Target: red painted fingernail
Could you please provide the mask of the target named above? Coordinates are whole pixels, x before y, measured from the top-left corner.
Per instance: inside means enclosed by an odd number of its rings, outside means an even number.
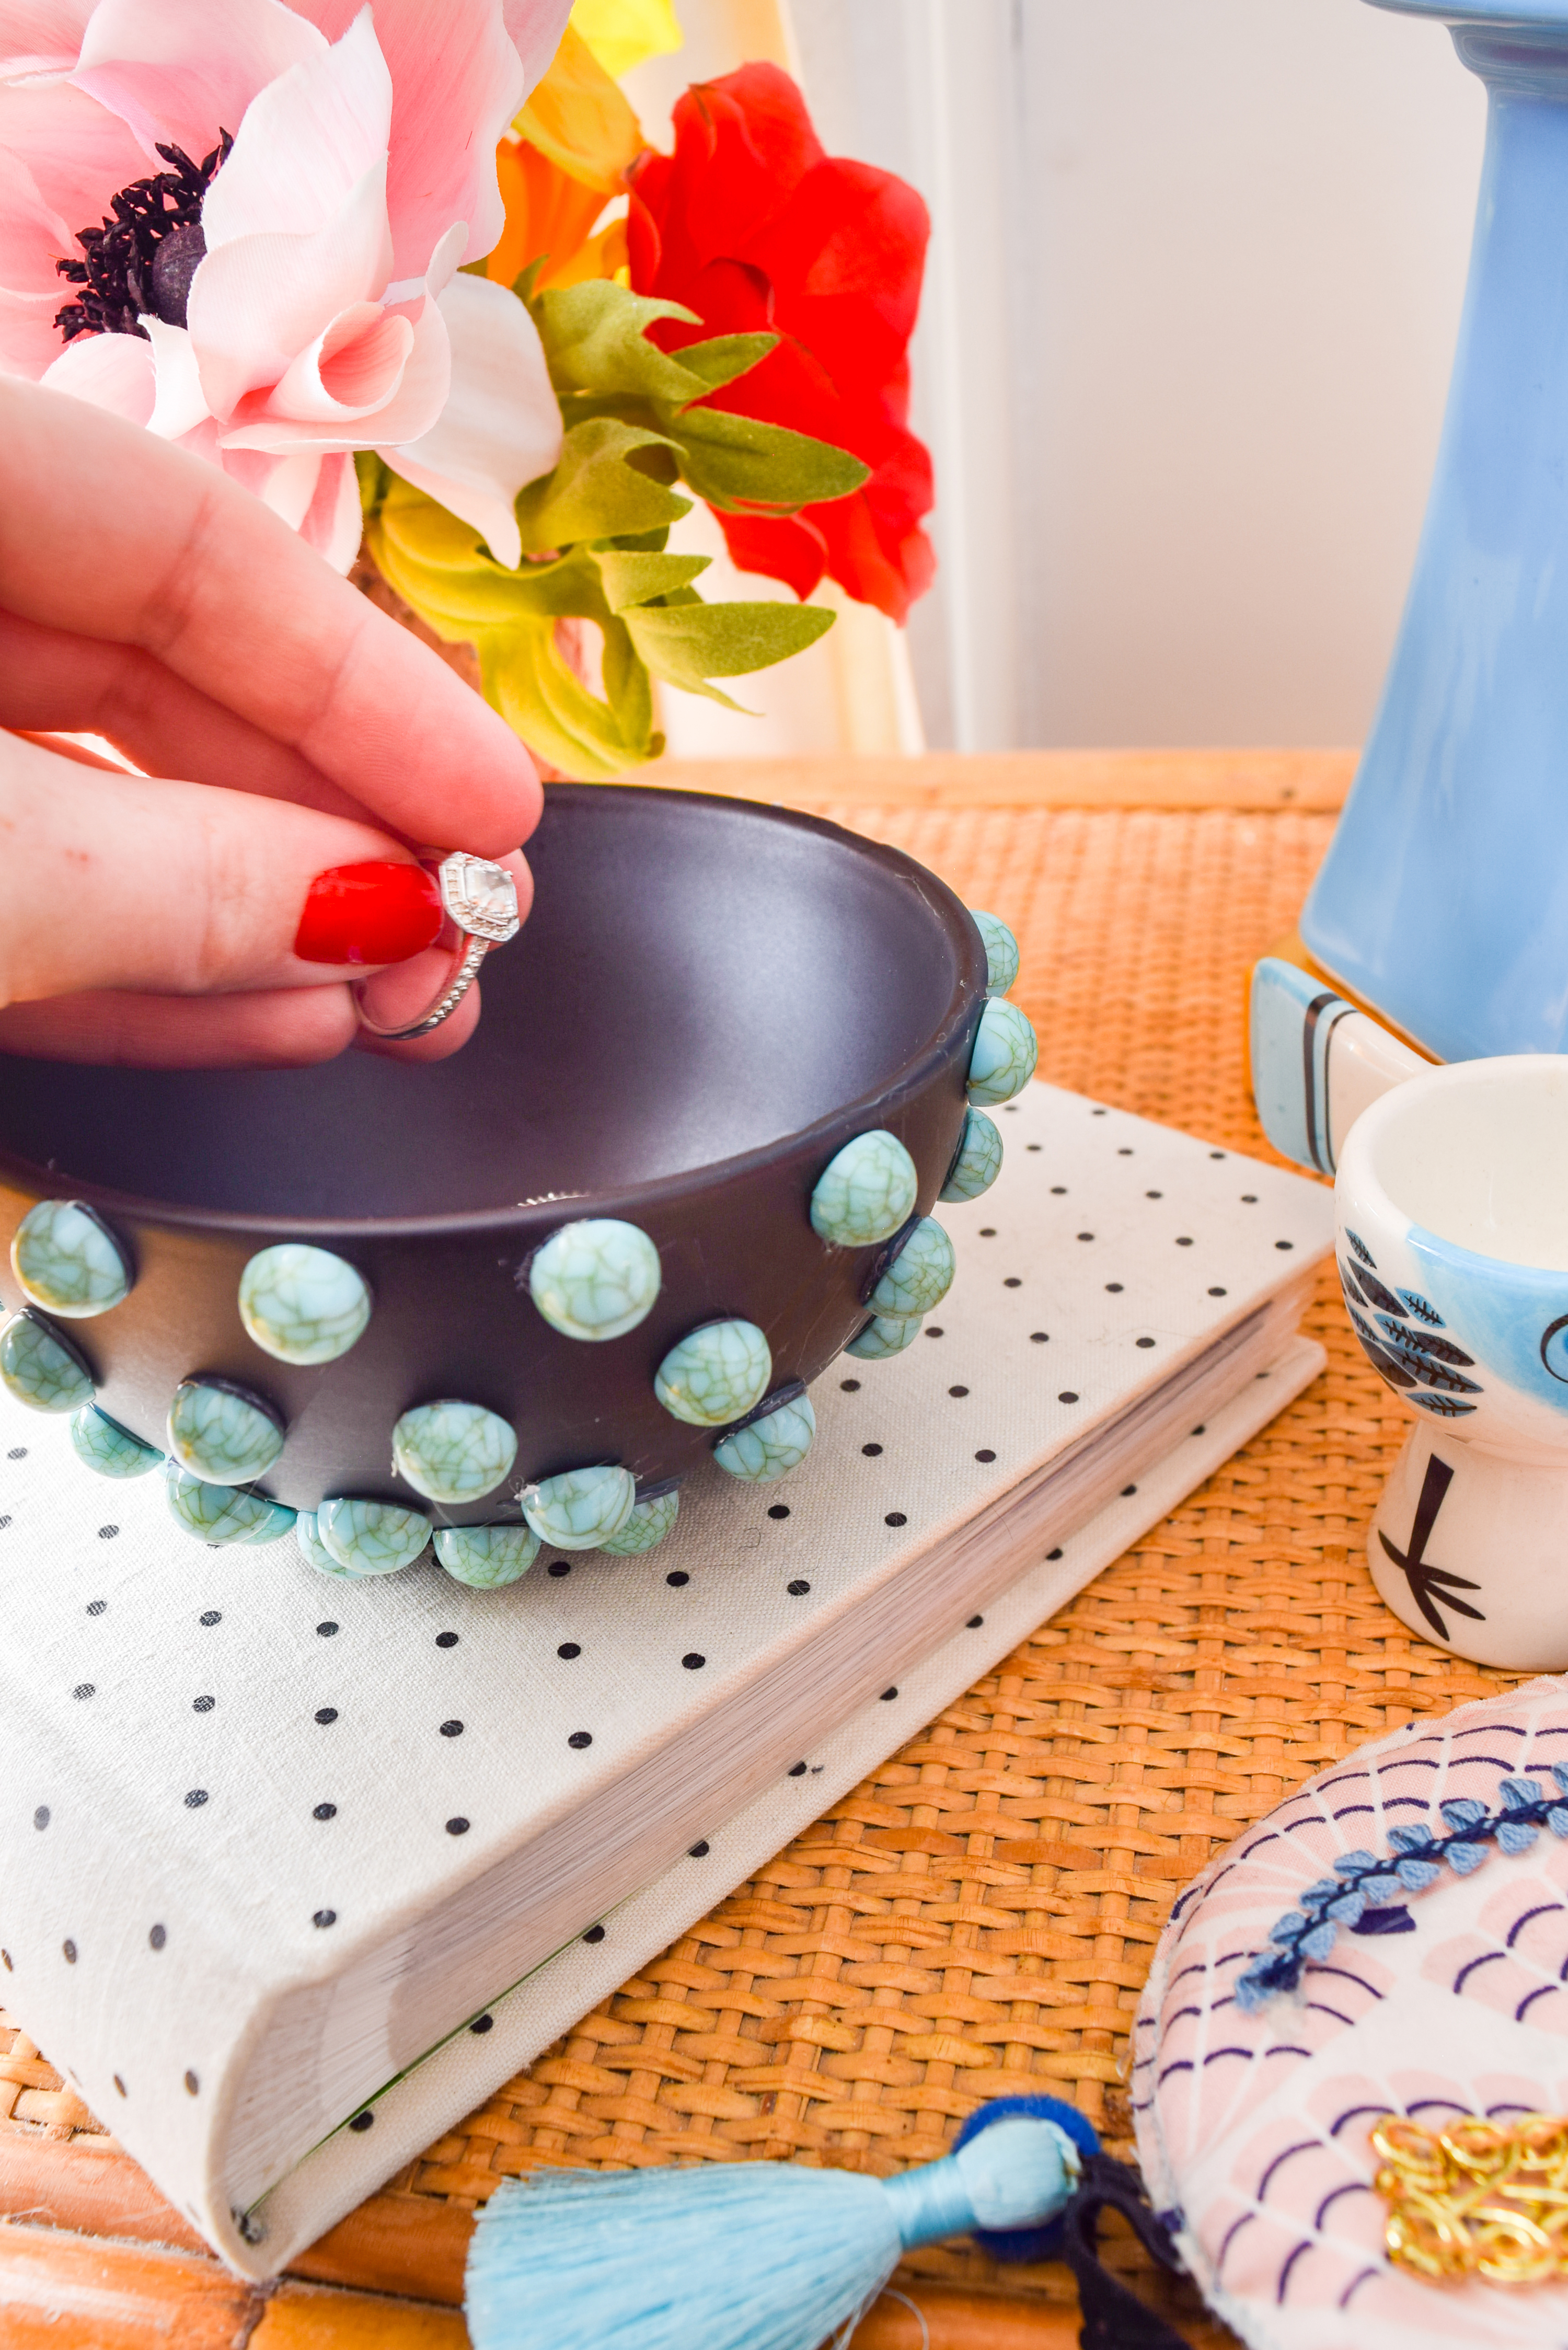
[[[340,866],[317,875],[310,886],[294,944],[295,956],[307,962],[329,964],[389,964],[406,960],[435,942],[444,919],[438,883],[422,867],[413,863],[377,860]]]

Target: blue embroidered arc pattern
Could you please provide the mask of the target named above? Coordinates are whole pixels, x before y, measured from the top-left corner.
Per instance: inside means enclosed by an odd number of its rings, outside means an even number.
[[[1375,1261],[1360,1235],[1345,1231],[1357,1262],[1338,1266],[1351,1323],[1365,1354],[1385,1381],[1414,1404],[1439,1418],[1459,1418],[1478,1408],[1465,1398],[1481,1395],[1482,1385],[1466,1374],[1475,1359],[1449,1338],[1437,1338],[1432,1333],[1448,1326],[1428,1299],[1411,1290],[1392,1291],[1376,1275]],[[1378,1327],[1375,1329],[1365,1316],[1367,1306],[1375,1312]]]
[[[1511,1775],[1501,1780],[1495,1810],[1472,1798],[1452,1798],[1438,1807],[1450,1832],[1439,1837],[1415,1826],[1396,1826],[1388,1832],[1393,1856],[1379,1856],[1363,1849],[1343,1854],[1333,1863],[1333,1875],[1308,1886],[1300,1897],[1300,1908],[1282,1916],[1269,1931],[1270,1949],[1259,1953],[1235,1981],[1236,2004],[1244,2012],[1255,2012],[1277,1994],[1296,1990],[1306,1964],[1328,1960],[1342,1926],[1355,1931],[1410,1930],[1397,1926],[1369,1925],[1369,1917],[1438,1883],[1445,1867],[1462,1877],[1484,1865],[1493,1847],[1511,1857],[1531,1850],[1543,1825],[1559,1839],[1568,1839],[1568,1762],[1551,1765],[1559,1794],[1548,1796],[1535,1778]]]

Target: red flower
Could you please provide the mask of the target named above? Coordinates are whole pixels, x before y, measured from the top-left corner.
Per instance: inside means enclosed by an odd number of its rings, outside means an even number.
[[[791,77],[769,64],[751,64],[719,80],[691,88],[676,105],[674,157],[647,151],[633,169],[628,238],[631,286],[639,293],[679,301],[697,314],[701,328],[665,320],[653,336],[669,351],[710,335],[772,328],[782,340],[762,362],[706,404],[790,428],[852,452],[872,469],[860,491],[791,515],[722,512],[719,517],[736,564],[784,580],[804,598],[826,572],[852,595],[900,620],[933,576],[934,554],[918,519],[932,506],[931,461],[908,427],[908,344],[917,313],[929,216],[919,193],[894,175],[852,161],[827,159]]]

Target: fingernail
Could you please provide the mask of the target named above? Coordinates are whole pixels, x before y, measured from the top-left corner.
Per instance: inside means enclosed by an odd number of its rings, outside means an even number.
[[[385,964],[400,962],[431,946],[439,935],[443,917],[439,885],[423,868],[414,863],[376,860],[337,867],[317,876],[309,888],[294,944],[295,956],[307,962],[329,964]]]

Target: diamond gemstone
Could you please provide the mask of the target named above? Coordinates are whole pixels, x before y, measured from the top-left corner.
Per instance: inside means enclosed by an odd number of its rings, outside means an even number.
[[[515,885],[511,875],[500,865],[460,851],[448,856],[438,868],[442,900],[448,913],[458,928],[494,943],[503,943],[514,937],[520,928]]]

